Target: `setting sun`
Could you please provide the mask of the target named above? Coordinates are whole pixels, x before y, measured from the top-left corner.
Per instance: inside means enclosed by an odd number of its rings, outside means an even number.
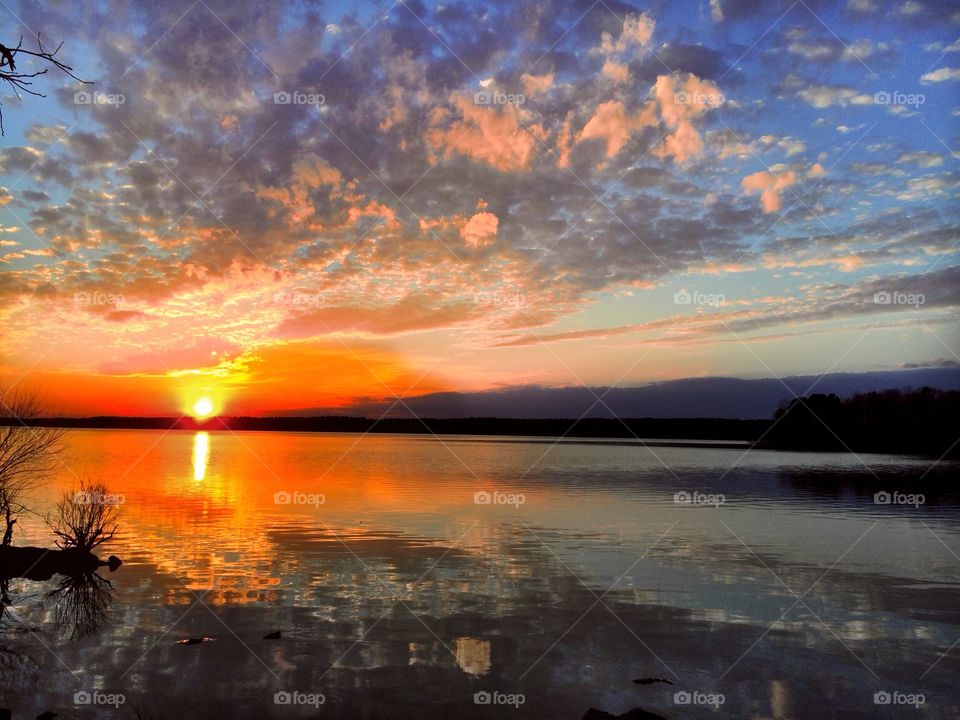
[[[199,418],[205,418],[212,414],[213,410],[213,402],[207,397],[202,397],[195,402],[192,409],[194,417]]]

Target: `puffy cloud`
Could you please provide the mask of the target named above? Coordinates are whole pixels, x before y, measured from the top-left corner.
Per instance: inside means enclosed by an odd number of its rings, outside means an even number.
[[[285,210],[288,223],[292,225],[300,225],[314,216],[317,211],[312,195],[315,190],[324,188],[328,197],[332,197],[339,191],[342,179],[339,171],[317,155],[312,153],[295,161],[292,169],[289,187],[276,187],[262,186],[256,191],[259,197],[274,201]]]
[[[460,235],[467,246],[476,247],[487,245],[495,241],[499,223],[498,217],[490,212],[482,211],[471,216],[460,229]]]
[[[792,169],[777,173],[766,171],[760,171],[744,177],[741,182],[741,186],[744,192],[751,193],[759,193],[762,207],[765,214],[781,210],[781,191],[797,183],[797,175]]]
[[[602,33],[601,40],[600,52],[607,56],[618,55],[638,56],[648,49],[655,25],[654,20],[645,14],[636,15],[628,14],[624,19],[619,37],[615,40],[611,33],[606,32]]]
[[[689,73],[684,76],[680,75],[659,76],[653,88],[653,95],[657,102],[662,118],[666,125],[675,129],[664,138],[663,145],[654,152],[661,157],[673,157],[679,162],[684,162],[701,153],[703,146],[702,139],[693,124],[693,119],[723,104],[726,99],[715,84]]]
[[[945,67],[937,70],[925,73],[921,78],[921,82],[928,83],[936,83],[948,81],[960,80],[960,68],[951,68]]]
[[[627,142],[634,131],[646,127],[656,126],[657,121],[653,106],[646,105],[634,114],[629,114],[621,101],[611,100],[599,105],[591,117],[577,136],[576,141],[599,139],[604,142],[606,156],[611,157],[617,154]]]
[[[914,152],[904,153],[899,156],[897,163],[912,163],[924,168],[929,168],[936,167],[943,164],[944,158],[939,154],[927,151],[918,151]]]
[[[724,21],[724,15],[721,3],[721,0],[710,0],[711,16],[712,20],[718,23]]]
[[[848,87],[822,84],[813,84],[799,90],[796,95],[812,106],[818,108],[825,108],[834,105],[846,106],[847,104],[858,105],[872,105],[873,97]]]
[[[555,76],[554,73],[549,73],[539,76],[523,73],[520,78],[525,96],[533,97],[548,92],[553,86]]]
[[[427,132],[427,143],[446,158],[459,154],[484,162],[499,170],[516,171],[527,169],[538,147],[546,138],[546,131],[538,124],[525,122],[521,111],[514,103],[496,107],[488,105],[475,105],[470,97],[455,95],[450,99],[455,111],[437,107],[431,118],[430,128]]]
[[[618,84],[627,82],[629,78],[629,70],[626,65],[610,60],[606,60],[603,65],[601,72],[609,79]]]

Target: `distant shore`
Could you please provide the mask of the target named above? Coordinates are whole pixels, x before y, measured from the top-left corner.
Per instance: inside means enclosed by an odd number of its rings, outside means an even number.
[[[40,418],[29,421],[32,425],[84,429],[139,429],[195,431],[202,430],[310,432],[504,436],[556,438],[582,438],[623,440],[690,447],[694,442],[706,447],[745,447],[757,441],[771,424],[770,420],[735,420],[718,418],[672,419],[637,418],[620,420],[615,418],[553,419],[473,418],[372,418],[347,416],[295,417],[217,417],[201,420],[190,418],[101,416],[82,418]],[[0,425],[16,424],[19,420],[0,417]]]
[[[915,391],[872,393],[843,400],[834,395],[815,395],[787,403],[770,419],[688,418],[514,418],[492,417],[441,418],[392,417],[376,418],[355,416],[271,417],[222,416],[203,419],[188,417],[131,417],[119,416],[31,418],[30,425],[83,429],[140,429],[174,431],[235,431],[430,435],[445,436],[489,436],[590,441],[617,444],[688,447],[919,455],[943,459],[960,457],[960,393],[925,389]],[[0,425],[21,424],[18,418],[0,418]]]

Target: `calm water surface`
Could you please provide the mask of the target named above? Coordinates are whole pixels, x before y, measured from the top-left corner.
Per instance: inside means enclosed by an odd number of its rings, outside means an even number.
[[[209,432],[74,431],[57,482],[37,492],[33,506],[43,514],[82,477],[102,481],[123,497],[121,530],[101,554],[116,553],[126,564],[109,577],[116,591],[108,619],[95,634],[77,639],[37,597],[55,583],[15,582],[13,619],[0,636],[0,698],[18,719],[51,709],[62,717],[192,717],[534,718],[579,719],[591,705],[617,714],[638,706],[667,718],[960,718],[960,513],[956,464],[895,457],[763,452],[708,448],[651,448],[613,443],[561,443],[489,438]],[[16,543],[50,545],[52,538],[39,517],[24,517]],[[120,708],[74,704],[74,692],[94,691],[126,697]],[[922,505],[874,504],[875,492],[923,492]],[[651,674],[674,682],[641,687],[631,680]],[[200,645],[178,645],[178,639],[212,637]],[[893,703],[875,704],[875,694],[887,692]],[[260,639],[279,628],[282,640]]]

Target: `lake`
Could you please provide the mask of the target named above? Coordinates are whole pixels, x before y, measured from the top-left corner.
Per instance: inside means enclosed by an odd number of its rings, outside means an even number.
[[[0,703],[24,719],[49,709],[64,717],[239,718],[580,718],[592,706],[617,715],[638,706],[665,718],[960,718],[960,500],[957,463],[892,456],[771,452],[709,447],[644,447],[637,444],[481,437],[87,430],[69,433],[62,472],[32,500],[41,515],[84,478],[104,481],[120,503],[121,528],[100,555],[117,554],[126,563],[115,572],[100,571],[115,587],[108,618],[85,638],[38,596],[55,584],[16,580],[10,589],[15,603],[0,639]],[[39,516],[23,516],[15,544],[51,545],[53,538]],[[633,684],[643,676],[658,676],[674,683]],[[211,640],[187,646],[176,641],[204,637]],[[279,640],[261,639],[278,629]]]

